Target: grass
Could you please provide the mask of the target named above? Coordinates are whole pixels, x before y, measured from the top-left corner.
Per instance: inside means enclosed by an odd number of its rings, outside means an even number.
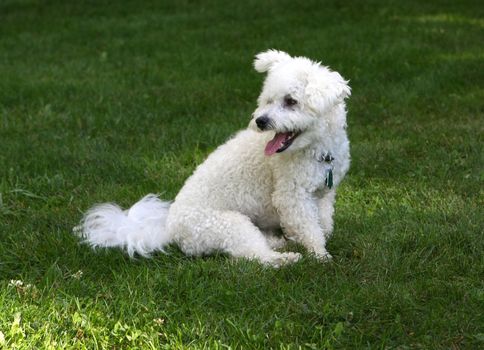
[[[178,348],[379,349],[475,349],[484,347],[483,228],[483,59],[484,9],[478,1],[304,1],[203,1],[86,2],[3,0],[0,9],[0,349]],[[352,144],[352,169],[339,190],[335,220],[336,230],[328,248],[335,261],[323,265],[307,256],[298,264],[275,270],[221,256],[192,259],[174,249],[150,259],[131,260],[120,251],[91,251],[70,233],[83,211],[96,202],[115,201],[126,207],[148,192],[159,192],[171,200],[193,170],[215,147],[248,123],[263,78],[250,68],[254,54],[271,47],[321,60],[351,80],[353,94],[348,104],[349,131]]]

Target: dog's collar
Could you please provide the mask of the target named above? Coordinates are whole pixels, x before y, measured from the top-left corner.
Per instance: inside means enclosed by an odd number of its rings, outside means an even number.
[[[327,151],[329,152],[324,152],[316,159],[320,162],[332,163],[335,158],[332,156],[331,152]]]
[[[331,152],[328,151],[323,153],[317,158],[318,162],[323,162],[327,164],[328,165],[325,170],[326,175],[325,182],[326,185],[330,190],[333,186],[333,167],[334,169],[333,160],[336,159],[332,156]]]

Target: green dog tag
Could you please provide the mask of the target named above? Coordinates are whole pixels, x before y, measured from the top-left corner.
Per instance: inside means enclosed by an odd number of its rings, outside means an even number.
[[[325,182],[327,187],[330,189],[333,187],[333,170],[334,169],[330,168],[326,170],[326,177]]]

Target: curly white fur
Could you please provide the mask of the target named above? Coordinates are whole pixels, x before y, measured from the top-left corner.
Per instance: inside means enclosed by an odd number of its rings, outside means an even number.
[[[90,209],[75,231],[93,246],[125,248],[131,256],[135,253],[146,255],[171,243],[176,243],[185,254],[198,256],[218,251],[227,253],[235,257],[243,257],[276,267],[299,259],[299,253],[274,251],[281,246],[281,240],[271,233],[282,227],[286,237],[304,245],[309,252],[324,260],[331,257],[325,248],[326,240],[332,232],[335,190],[347,171],[350,163],[349,142],[346,132],[346,117],[345,98],[350,95],[350,89],[345,80],[337,73],[320,64],[303,57],[292,57],[282,51],[270,50],[257,55],[254,64],[256,71],[268,73],[248,130],[241,131],[213,152],[196,170],[186,182],[172,204],[160,200],[154,195],[147,195],[126,212],[113,204],[102,204]],[[334,187],[330,189],[325,182],[329,166],[333,170]],[[331,163],[322,160],[328,153],[335,159]]]

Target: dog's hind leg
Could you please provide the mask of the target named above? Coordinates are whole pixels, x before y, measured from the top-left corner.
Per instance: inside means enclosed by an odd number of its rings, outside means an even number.
[[[207,254],[217,251],[226,253],[237,258],[246,258],[252,260],[256,260],[264,264],[277,267],[290,263],[295,262],[302,256],[298,253],[286,252],[282,253],[272,250],[267,240],[259,229],[252,223],[248,217],[236,212],[205,209],[197,209],[196,211],[192,209],[182,216],[178,215],[181,220],[182,225],[176,225],[180,228],[173,228],[177,231],[175,238],[182,251],[189,255],[198,255]],[[183,227],[183,231],[178,230]]]

